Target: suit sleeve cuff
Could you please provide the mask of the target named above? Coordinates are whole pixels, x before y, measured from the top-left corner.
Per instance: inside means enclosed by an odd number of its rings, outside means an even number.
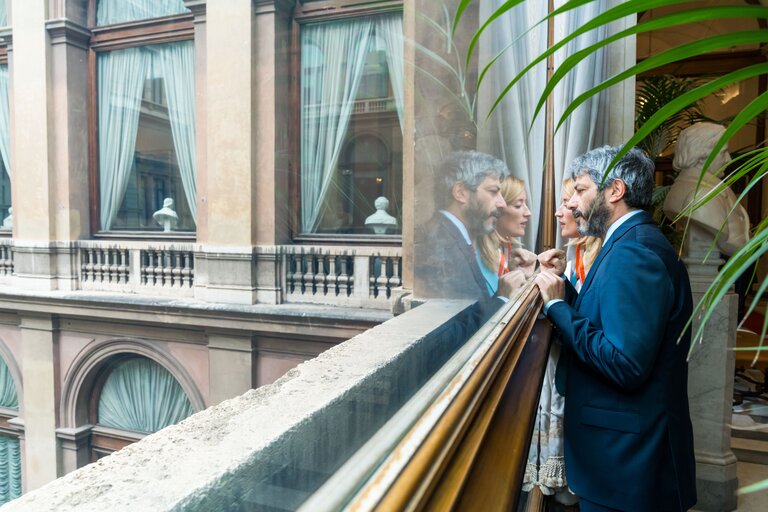
[[[560,302],[564,302],[564,300],[562,299],[552,299],[545,304],[543,310],[544,314],[546,315],[549,309],[552,305],[557,303]]]

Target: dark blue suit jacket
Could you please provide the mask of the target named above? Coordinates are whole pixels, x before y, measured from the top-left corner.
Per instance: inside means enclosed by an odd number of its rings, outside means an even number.
[[[690,331],[677,341],[692,310],[691,291],[686,269],[649,214],[642,212],[630,218],[615,231],[600,252],[578,296],[568,284],[567,301],[552,304],[547,313],[568,353],[565,384],[565,463],[569,485],[578,496],[605,506],[628,511],[687,510],[696,503],[693,437],[688,405],[686,356],[690,343]]]

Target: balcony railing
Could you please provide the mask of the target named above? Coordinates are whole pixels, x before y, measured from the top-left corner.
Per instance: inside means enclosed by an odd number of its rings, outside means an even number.
[[[364,247],[353,248],[333,246],[283,246],[285,275],[283,288],[286,302],[299,303],[334,304],[364,307],[389,307],[394,291],[402,285],[402,254],[400,248],[386,248]]]
[[[81,290],[177,296],[194,296],[194,275],[195,271],[194,262],[195,244],[174,243],[162,244],[132,243],[134,242],[108,243],[93,241],[77,242],[79,281]]]
[[[398,296],[398,291],[402,285],[402,250],[398,247],[365,247],[287,245],[277,247],[278,260],[276,270],[279,277],[283,303],[332,305],[381,309],[389,309]],[[204,288],[207,275],[197,276],[196,255],[204,250],[204,246],[196,243],[86,240],[73,242],[68,246],[73,256],[74,290],[175,297],[195,297],[196,278]],[[13,239],[0,239],[0,284],[14,286],[14,243]]]

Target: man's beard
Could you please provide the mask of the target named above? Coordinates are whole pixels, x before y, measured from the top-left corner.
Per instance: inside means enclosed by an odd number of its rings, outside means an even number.
[[[594,236],[602,239],[606,234],[611,215],[610,209],[606,206],[605,199],[602,193],[599,192],[589,209],[589,213],[585,213],[578,210],[573,210],[574,219],[582,218],[586,221],[584,223],[578,222],[578,231],[581,236]]]
[[[482,235],[487,235],[492,233],[496,228],[497,221],[501,214],[501,210],[495,210],[490,214],[484,210],[474,196],[471,195],[466,216],[468,224],[468,230],[472,238]]]

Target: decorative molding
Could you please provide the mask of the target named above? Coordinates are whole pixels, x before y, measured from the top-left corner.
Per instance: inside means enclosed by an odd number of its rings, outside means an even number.
[[[68,44],[84,50],[88,49],[91,36],[91,31],[79,24],[67,19],[55,19],[46,22],[46,29],[49,33],[52,45],[63,44]]]
[[[206,23],[207,5],[207,0],[184,0],[185,7],[189,9],[192,13],[194,17],[194,24]]]
[[[254,12],[255,15],[272,14],[279,12],[289,12],[296,6],[296,0],[253,0]]]
[[[203,396],[183,363],[169,353],[159,348],[151,341],[136,339],[121,338],[89,343],[76,357],[67,371],[64,381],[60,411],[60,424],[70,428],[75,427],[87,416],[87,403],[91,394],[91,388],[98,373],[103,367],[104,363],[114,356],[125,355],[140,355],[158,363],[168,371],[180,385],[188,398],[195,412],[203,410],[206,406]]]

